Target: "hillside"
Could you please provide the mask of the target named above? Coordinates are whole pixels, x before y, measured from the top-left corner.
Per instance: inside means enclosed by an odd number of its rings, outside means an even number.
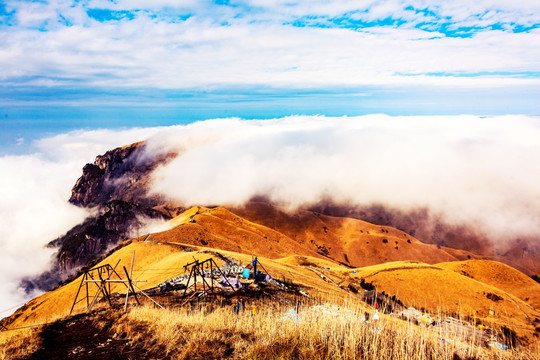
[[[169,222],[176,226],[167,232],[154,234],[150,237],[150,241],[175,241],[268,257],[274,259],[294,255],[315,257],[332,261],[348,267],[359,267],[400,260],[412,260],[432,263],[461,260],[479,257],[468,252],[423,243],[417,239],[397,229],[379,226],[355,219],[326,216],[321,214],[299,210],[291,213],[282,208],[261,202],[249,202],[245,207],[228,210],[222,207],[212,209],[200,207],[192,208]]]
[[[298,214],[302,220],[293,222],[284,210],[264,204],[253,203],[241,211],[242,217],[222,207],[213,208],[194,207],[169,221],[171,229],[130,240],[96,265],[115,264],[120,260],[118,269],[128,268],[134,251],[136,255],[132,278],[146,281],[137,285],[142,289],[150,289],[165,281],[183,274],[185,265],[197,259],[201,261],[213,257],[218,265],[223,265],[224,255],[246,266],[256,255],[270,275],[276,279],[291,281],[315,298],[348,299],[366,307],[359,294],[349,291],[348,284],[357,284],[361,278],[375,285],[377,290],[397,297],[406,307],[411,306],[436,314],[455,314],[479,321],[490,326],[510,326],[521,338],[532,340],[540,317],[537,300],[540,295],[539,287],[523,274],[505,265],[491,261],[472,260],[461,262],[444,262],[440,264],[427,264],[430,259],[454,260],[466,254],[426,244],[392,228],[378,226],[353,219],[335,218],[307,212]],[[3,323],[7,328],[12,328],[48,322],[68,315],[81,281],[80,276],[66,284],[31,301]],[[123,284],[112,284],[111,293],[126,293]],[[75,306],[75,313],[84,311],[85,303]],[[384,257],[390,262],[380,264]],[[495,316],[489,314],[490,309],[495,310]]]
[[[354,279],[362,278],[371,283],[380,291],[385,291],[390,297],[394,295],[403,302],[405,306],[411,306],[428,311],[433,314],[452,314],[456,317],[464,317],[472,322],[477,321],[490,325],[509,326],[522,335],[535,333],[540,313],[540,309],[534,307],[519,298],[520,292],[513,288],[502,289],[491,284],[483,282],[445,268],[445,263],[441,266],[409,261],[388,263],[357,269],[355,274],[348,273],[349,278]],[[489,271],[494,262],[484,262],[485,271]],[[540,295],[540,288],[532,289],[534,296]],[[495,315],[490,314],[490,309],[495,311]]]
[[[490,285],[514,295],[523,301],[536,309],[540,309],[540,284],[524,274],[509,266],[499,262],[483,260],[469,260],[471,261],[441,263],[436,266],[451,270],[476,280]]]
[[[152,288],[167,280],[183,274],[184,270],[183,266],[195,259],[203,261],[211,257],[220,265],[224,263],[219,256],[214,255],[218,252],[224,256],[229,256],[247,265],[253,258],[249,255],[201,247],[195,247],[190,244],[181,244],[173,241],[165,242],[134,240],[98,263],[95,267],[109,264],[113,266],[120,260],[118,269],[129,268],[133,251],[135,251],[135,265],[133,271],[133,278],[146,281],[137,285],[143,290]],[[65,285],[44,294],[32,300],[3,322],[6,327],[13,328],[47,322],[67,316],[75,299],[82,277],[80,276]],[[340,294],[341,290],[330,285],[315,274],[306,267],[291,265],[285,262],[275,261],[259,256],[260,261],[272,276],[278,279],[293,279],[296,284],[312,289],[315,293],[330,294]],[[121,284],[112,284],[111,293],[125,293],[125,287]],[[86,303],[76,305],[74,314],[84,310]]]

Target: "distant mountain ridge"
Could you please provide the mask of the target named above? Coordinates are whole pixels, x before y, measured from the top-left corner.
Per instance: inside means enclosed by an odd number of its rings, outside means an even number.
[[[230,226],[218,235],[223,238],[243,229],[240,225],[236,230],[233,222],[222,217],[235,217],[276,231],[291,244],[291,249],[297,249],[297,254],[324,257],[348,266],[355,267],[400,260],[413,260],[431,263],[460,260],[487,258],[505,262],[530,275],[540,273],[540,245],[533,242],[517,241],[513,246],[501,253],[468,227],[450,227],[442,223],[427,225],[427,208],[407,213],[379,205],[367,205],[363,207],[337,204],[329,199],[293,213],[279,209],[263,198],[234,209],[217,209],[209,210],[213,217],[229,222]],[[184,206],[158,195],[148,195],[153,170],[178,154],[171,153],[150,157],[145,151],[146,143],[140,142],[111,150],[97,157],[93,164],[85,164],[82,174],[75,184],[69,201],[75,205],[92,209],[94,214],[59,238],[50,242],[49,246],[58,249],[52,269],[38,277],[24,280],[22,286],[28,291],[35,289],[48,290],[87,264],[103,255],[107,250],[135,234],[144,227],[148,219],[169,220],[186,210]],[[369,231],[359,227],[359,220],[369,221]],[[255,237],[254,241],[260,242],[268,239]],[[291,256],[295,252],[285,252]]]

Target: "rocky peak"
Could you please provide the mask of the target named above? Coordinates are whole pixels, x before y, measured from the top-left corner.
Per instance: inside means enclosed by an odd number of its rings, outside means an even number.
[[[83,168],[82,176],[78,179],[72,190],[72,194],[69,201],[76,205],[85,207],[102,206],[112,199],[133,200],[137,195],[140,196],[145,189],[142,189],[138,181],[144,177],[148,176],[151,171],[159,162],[158,160],[149,163],[139,164],[138,158],[144,147],[144,143],[136,143],[134,144],[111,150],[102,155],[97,156],[94,164],[86,164]]]
[[[158,166],[171,158],[175,154],[166,154],[153,157],[144,156],[144,161],[141,161],[144,151],[145,143],[136,143],[108,151],[104,154],[97,156],[93,164],[87,164],[83,167],[82,174],[73,187],[70,202],[76,206],[93,208],[94,215],[89,217],[82,223],[74,227],[61,237],[50,242],[49,246],[58,249],[52,269],[38,277],[24,280],[22,286],[27,292],[37,288],[47,291],[59,281],[62,281],[82,267],[100,257],[110,248],[143,229],[148,220],[153,219],[167,220],[182,209],[163,207],[165,200],[157,196],[148,196],[147,192],[152,171]]]

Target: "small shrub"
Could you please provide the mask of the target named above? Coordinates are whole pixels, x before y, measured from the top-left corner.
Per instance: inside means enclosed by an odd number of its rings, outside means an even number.
[[[491,293],[487,293],[486,296],[489,299],[495,302],[498,302],[503,300],[503,298],[495,294]]]

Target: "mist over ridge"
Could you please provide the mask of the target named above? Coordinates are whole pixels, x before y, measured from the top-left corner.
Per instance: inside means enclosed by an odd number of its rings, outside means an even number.
[[[473,226],[475,232],[495,243],[521,237],[539,237],[540,225],[536,220],[540,214],[540,165],[537,160],[540,154],[540,118],[529,116],[509,116],[485,117],[466,115],[460,116],[390,117],[382,114],[354,117],[295,116],[265,121],[233,119],[210,120],[185,126],[171,127],[147,140],[146,157],[161,152],[179,152],[178,157],[155,171],[152,192],[168,196],[187,205],[206,204],[239,205],[257,196],[265,197],[270,201],[294,209],[299,207],[308,208],[325,200],[354,207],[376,204],[406,212],[424,208],[437,219],[442,218],[445,223],[458,226],[464,224]]]

